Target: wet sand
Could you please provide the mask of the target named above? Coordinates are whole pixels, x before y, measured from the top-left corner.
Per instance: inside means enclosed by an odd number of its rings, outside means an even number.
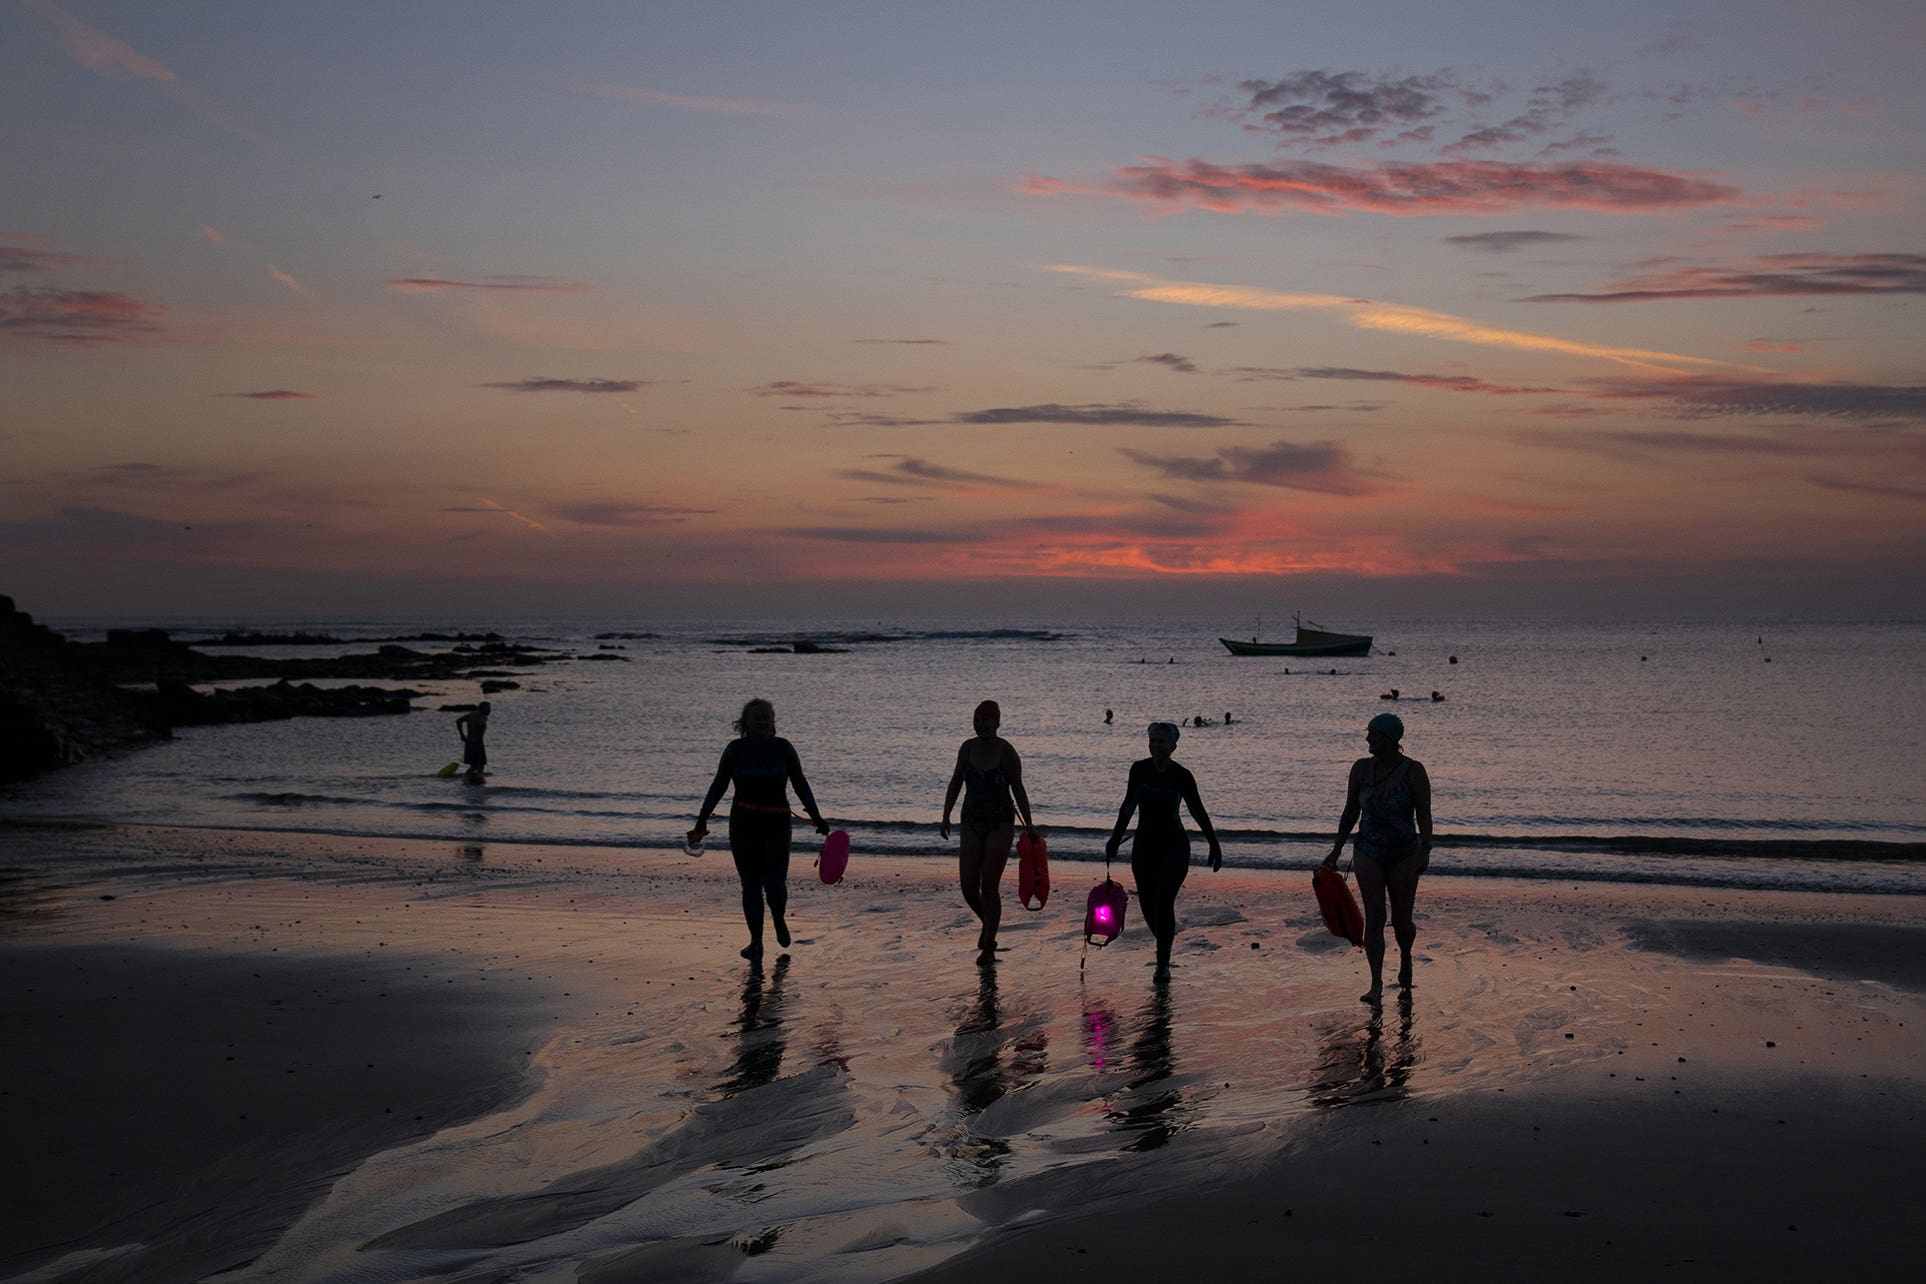
[[[8,1153],[37,1156],[0,1243],[0,1278],[868,1280],[1095,1275],[1133,1279],[1401,1264],[1439,1278],[1517,1275],[1818,1278],[1907,1261],[1924,1245],[1900,1201],[1926,1137],[1926,921],[1915,899],[1429,878],[1420,902],[1419,989],[1375,1012],[1361,1004],[1363,957],[1318,927],[1305,875],[1195,869],[1180,902],[1176,978],[1155,987],[1137,905],[1117,946],[1081,954],[1080,901],[1101,867],[1054,861],[1056,896],[1042,915],[1008,904],[997,967],[972,967],[974,928],[943,862],[855,860],[843,886],[821,887],[800,850],[792,870],[794,948],[748,965],[727,856],[125,829],[12,830],[0,899]]]

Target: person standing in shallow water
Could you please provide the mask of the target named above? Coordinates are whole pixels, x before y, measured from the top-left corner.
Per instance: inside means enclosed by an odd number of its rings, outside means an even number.
[[[741,952],[744,958],[759,959],[762,955],[765,901],[779,947],[787,949],[792,939],[785,921],[787,872],[790,854],[792,817],[786,787],[791,784],[820,835],[830,832],[803,773],[797,753],[789,741],[777,736],[773,705],[767,699],[752,699],[744,705],[735,726],[739,736],[724,749],[716,774],[688,837],[692,847],[707,834],[707,820],[732,782],[735,788],[729,818],[729,843],[741,885],[743,914],[752,939]]]
[[[1372,983],[1360,1001],[1376,1005],[1382,1001],[1386,899],[1401,958],[1397,984],[1408,994],[1413,986],[1414,903],[1418,880],[1428,867],[1433,838],[1430,783],[1423,764],[1402,754],[1403,722],[1388,712],[1372,718],[1367,727],[1368,757],[1357,760],[1349,774],[1346,800],[1334,846],[1322,864],[1334,870],[1345,841],[1356,825],[1353,864],[1366,918],[1365,947]]]
[[[1211,871],[1222,870],[1223,859],[1218,837],[1203,805],[1192,772],[1171,759],[1181,733],[1174,722],[1159,722],[1148,725],[1149,757],[1131,765],[1126,793],[1105,854],[1110,859],[1116,855],[1133,812],[1141,812],[1131,854],[1131,865],[1144,915],[1156,941],[1155,979],[1167,980],[1171,967],[1170,957],[1176,929],[1174,904],[1190,867],[1190,841],[1178,815],[1178,803],[1183,802],[1207,839]]]
[[[945,797],[940,831],[944,840],[949,838],[952,813],[960,791],[963,799],[959,845],[959,876],[964,898],[982,924],[978,939],[978,965],[994,963],[1001,912],[1000,880],[1008,860],[1018,815],[1033,842],[1037,835],[1016,749],[998,735],[1001,709],[995,701],[985,700],[978,705],[973,714],[974,737],[962,743]]]
[[[462,760],[467,766],[467,778],[473,782],[482,779],[487,760],[485,745],[485,735],[492,707],[489,701],[484,700],[472,711],[457,718],[455,728],[463,744]]]

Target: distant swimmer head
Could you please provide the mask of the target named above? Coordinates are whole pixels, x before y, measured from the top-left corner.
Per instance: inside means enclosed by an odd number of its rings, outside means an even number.
[[[1376,734],[1394,744],[1401,741],[1405,730],[1403,722],[1396,714],[1384,713],[1372,718],[1367,725],[1367,735]]]
[[[980,727],[985,723],[992,730],[1000,726],[1001,720],[1000,707],[996,701],[987,699],[979,703],[973,712],[973,723]]]
[[[775,711],[772,703],[764,698],[754,698],[745,703],[735,724],[738,735],[773,736],[775,732]]]
[[[1166,752],[1174,749],[1180,738],[1180,729],[1175,722],[1162,721],[1149,724],[1147,732],[1153,754],[1158,750],[1160,740],[1163,744]]]

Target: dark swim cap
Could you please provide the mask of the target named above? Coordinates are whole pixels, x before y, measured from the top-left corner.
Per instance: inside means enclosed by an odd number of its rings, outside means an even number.
[[[1382,713],[1371,719],[1367,725],[1367,732],[1379,732],[1394,741],[1401,741],[1404,734],[1404,724],[1396,714]]]
[[[974,710],[972,720],[987,718],[999,726],[1001,719],[1000,707],[994,700],[983,700]]]

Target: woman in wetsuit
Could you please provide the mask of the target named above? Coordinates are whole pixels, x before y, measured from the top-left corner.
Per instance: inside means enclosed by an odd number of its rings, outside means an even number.
[[[944,801],[940,834],[948,840],[952,813],[960,791],[964,795],[959,842],[959,875],[965,901],[983,924],[977,941],[977,964],[993,964],[1001,913],[1000,880],[1011,850],[1017,817],[1020,813],[1025,831],[1034,841],[1036,834],[1017,751],[997,734],[1001,710],[995,701],[985,700],[973,712],[974,737],[962,743]]]
[[[1365,945],[1372,983],[1360,1001],[1374,1005],[1381,1002],[1387,893],[1390,905],[1390,915],[1401,958],[1397,984],[1407,993],[1412,989],[1412,949],[1415,938],[1413,911],[1418,878],[1427,869],[1433,842],[1430,782],[1423,764],[1402,754],[1403,722],[1388,712],[1372,718],[1366,727],[1370,756],[1358,760],[1349,771],[1346,800],[1334,846],[1323,864],[1334,869],[1347,837],[1356,825],[1353,864],[1366,918]]]
[[[1143,912],[1156,940],[1156,980],[1167,980],[1171,966],[1170,955],[1176,929],[1174,904],[1191,862],[1189,839],[1178,816],[1178,803],[1184,802],[1208,842],[1210,869],[1221,870],[1223,861],[1219,840],[1200,798],[1193,773],[1171,759],[1180,734],[1175,723],[1159,722],[1148,726],[1149,757],[1131,765],[1127,789],[1112,835],[1106,846],[1106,857],[1115,857],[1133,812],[1141,813],[1131,853],[1131,866]]]
[[[707,820],[731,782],[735,787],[729,818],[729,842],[741,885],[743,913],[752,939],[741,955],[751,960],[761,958],[765,899],[779,946],[786,949],[792,941],[784,917],[792,819],[785,785],[791,784],[820,835],[830,830],[820,813],[791,743],[775,734],[774,705],[764,698],[747,701],[735,726],[740,736],[727,745],[688,840],[694,845],[707,833]]]

